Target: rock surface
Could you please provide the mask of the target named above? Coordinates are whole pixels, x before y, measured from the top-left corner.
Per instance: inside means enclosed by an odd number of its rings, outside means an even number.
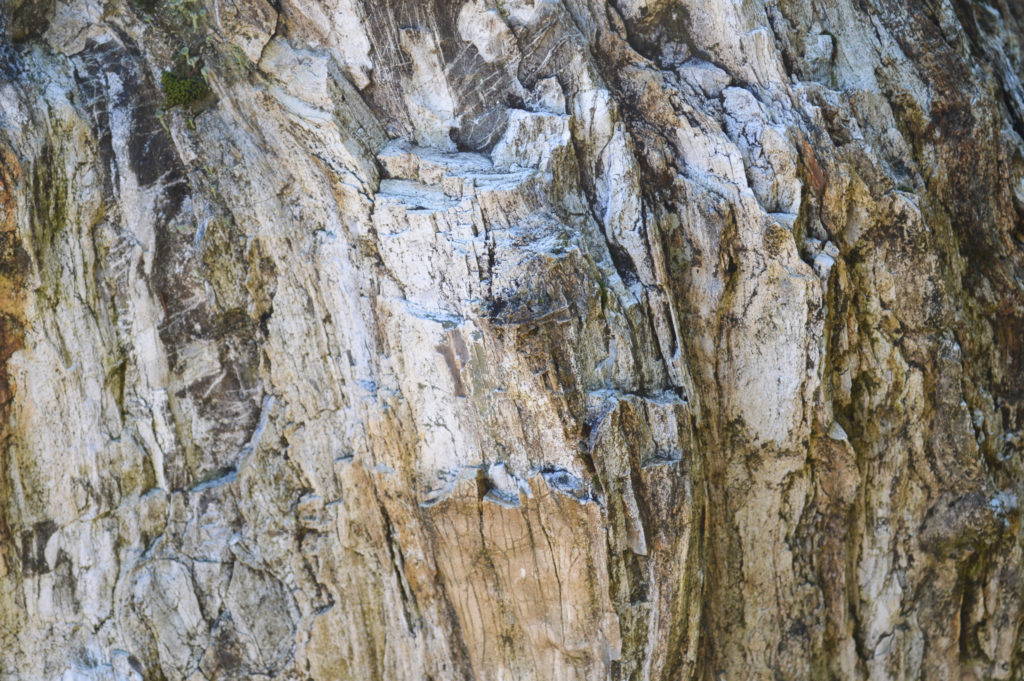
[[[746,0],[0,0],[0,679],[7,681],[337,680],[1024,679],[1024,561],[1019,503],[1024,478],[1024,8],[1011,0]],[[159,76],[185,59],[214,93],[194,106],[164,111]]]

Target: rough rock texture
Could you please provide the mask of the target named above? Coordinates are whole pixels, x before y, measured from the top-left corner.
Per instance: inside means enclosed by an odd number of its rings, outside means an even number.
[[[11,0],[0,0],[0,672],[2,681],[350,680],[1024,679],[1024,558],[1018,502],[1024,483],[1024,7],[1011,0]],[[159,76],[187,60],[214,92],[205,102],[164,111]]]

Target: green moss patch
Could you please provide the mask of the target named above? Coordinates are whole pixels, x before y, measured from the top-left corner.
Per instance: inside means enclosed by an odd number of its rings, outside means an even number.
[[[186,75],[181,75],[176,68],[174,71],[164,70],[161,76],[161,84],[165,97],[164,108],[172,108],[178,106],[186,107],[191,106],[207,98],[211,93],[209,87],[200,74],[196,73],[190,73]]]

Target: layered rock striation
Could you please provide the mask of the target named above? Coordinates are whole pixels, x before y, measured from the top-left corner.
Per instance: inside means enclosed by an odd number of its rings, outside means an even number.
[[[745,0],[0,0],[0,681],[443,680],[1024,679],[1024,560],[1019,507],[1024,470],[1024,8],[1010,0]],[[164,72],[206,84],[166,99]]]

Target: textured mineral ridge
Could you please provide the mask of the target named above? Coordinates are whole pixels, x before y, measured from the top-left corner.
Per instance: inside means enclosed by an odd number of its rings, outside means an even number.
[[[1011,0],[0,0],[0,681],[731,681],[1024,679],[1024,557],[1019,504],[1024,476],[1024,3]]]

